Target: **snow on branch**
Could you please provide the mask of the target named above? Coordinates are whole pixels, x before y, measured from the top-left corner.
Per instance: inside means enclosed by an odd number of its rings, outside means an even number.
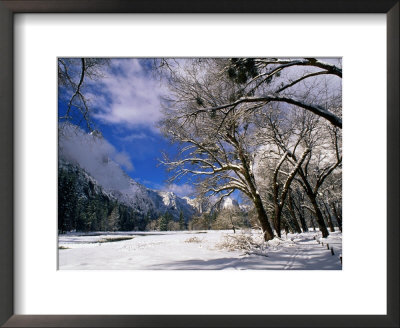
[[[282,102],[297,106],[305,109],[326,119],[330,122],[335,126],[342,128],[342,122],[341,118],[323,108],[322,107],[303,102],[287,97],[283,96],[279,96],[265,95],[267,96],[255,97],[243,97],[239,99],[234,102],[214,107],[198,109],[189,115],[191,116],[195,116],[201,113],[208,112],[213,112],[224,109],[229,108],[230,111],[235,108],[239,105],[243,103],[248,103],[263,102],[266,104],[270,102]]]
[[[277,64],[281,65],[280,67],[284,68],[292,66],[312,66],[327,70],[331,74],[335,75],[341,78],[342,76],[342,69],[334,65],[329,64],[321,61],[314,58],[305,58],[303,59],[289,60],[279,59],[273,59],[275,60],[267,59],[255,59],[255,62],[264,64],[265,66],[272,65],[277,65]]]

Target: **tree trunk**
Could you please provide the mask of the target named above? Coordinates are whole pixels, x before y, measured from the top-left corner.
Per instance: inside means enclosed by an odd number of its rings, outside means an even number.
[[[279,238],[280,236],[281,238],[281,220],[282,208],[276,203],[275,202],[274,209],[274,221],[273,219],[274,224],[274,228]]]
[[[289,221],[291,221],[293,225],[295,230],[297,233],[301,233],[302,231],[298,222],[295,216]]]
[[[331,232],[335,232],[334,226],[332,220],[332,218],[328,207],[325,202],[323,202],[325,209],[328,221],[328,224]]]
[[[333,205],[331,205],[335,216],[339,227],[339,230],[342,231],[342,219],[340,214],[339,216],[339,214],[334,203],[331,204]]]
[[[293,200],[291,194],[291,192],[289,192],[288,207],[290,213],[292,217],[292,221],[294,225],[297,232],[300,233],[302,232],[295,213],[293,205]],[[304,228],[303,226],[303,230],[304,232]],[[301,224],[303,224],[302,221]]]
[[[271,240],[275,237],[274,236],[270,223],[269,223],[267,214],[264,208],[262,203],[261,198],[257,193],[254,198],[254,203],[257,211],[258,217],[258,219],[261,225],[264,235],[264,240],[266,241]]]
[[[297,211],[303,232],[308,232],[308,227],[306,223],[304,209],[305,208],[301,207],[299,208],[296,204],[291,193],[289,193],[289,204],[292,206],[294,214],[296,209]]]
[[[238,151],[239,158],[243,165],[243,172],[242,172],[250,190],[250,193],[253,199],[253,202],[257,211],[259,221],[261,225],[264,235],[264,241],[272,240],[274,237],[273,231],[270,224],[268,220],[267,212],[265,210],[260,196],[256,188],[254,175],[252,173],[247,157],[243,153],[243,151],[238,142],[233,136],[228,136]]]
[[[322,234],[323,238],[324,238],[328,237],[329,233],[326,226],[323,216],[320,210],[316,200],[316,196],[312,194],[312,196],[310,193],[310,200],[313,206],[316,218],[317,223]]]
[[[311,227],[312,225],[313,231],[316,231],[316,228],[314,220],[314,217],[311,213],[310,217]]]
[[[284,227],[286,235],[289,233],[289,228],[287,224],[286,223]]]
[[[300,214],[299,213],[299,217],[301,225],[303,232],[308,232],[308,227],[306,223],[304,215]]]
[[[234,234],[236,233],[236,231],[235,226],[233,222],[232,217],[230,217],[230,220]]]

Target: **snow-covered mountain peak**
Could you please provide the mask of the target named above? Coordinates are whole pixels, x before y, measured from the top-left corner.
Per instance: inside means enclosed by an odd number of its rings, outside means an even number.
[[[185,196],[181,198],[183,199],[190,205],[196,208],[198,208],[198,200],[196,198],[192,198]]]
[[[59,140],[59,162],[60,168],[68,168],[64,163],[69,163],[85,171],[87,175],[103,188],[105,192],[114,198],[144,215],[148,213],[161,214],[168,211],[173,217],[178,218],[181,211],[184,213],[185,217],[191,217],[198,209],[172,192],[168,191],[161,191],[149,189],[132,179],[113,158],[113,155],[116,151],[114,147],[105,140],[102,136],[95,133],[87,133],[77,127],[69,124],[65,124],[60,127]]]
[[[228,209],[239,208],[239,205],[237,201],[228,196],[223,199],[221,206],[222,209]]]
[[[167,206],[176,206],[176,200],[177,196],[172,192],[166,191],[157,191],[158,194],[162,197],[164,205]]]

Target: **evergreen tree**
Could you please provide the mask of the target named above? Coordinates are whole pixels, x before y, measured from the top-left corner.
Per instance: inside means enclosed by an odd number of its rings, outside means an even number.
[[[139,227],[139,230],[143,231],[146,230],[150,223],[152,218],[151,217],[150,213],[148,212],[147,212],[143,220],[141,220],[141,223]]]
[[[95,201],[91,200],[90,199],[87,209],[86,216],[86,220],[84,223],[84,231],[94,231],[96,218],[96,208]]]
[[[120,218],[118,206],[114,206],[113,210],[112,211],[108,217],[107,228],[107,230],[111,231],[115,231],[118,230],[118,226],[119,218]]]
[[[185,230],[186,226],[182,210],[180,211],[179,222],[179,229],[181,230]]]
[[[86,198],[82,197],[78,199],[77,213],[76,224],[74,228],[75,229],[78,231],[83,231],[85,226],[86,226],[87,216],[88,201]]]
[[[59,169],[58,186],[58,228],[61,233],[74,229],[76,223],[77,209],[77,202],[78,202],[76,190],[76,177],[70,173],[60,170]]]
[[[172,217],[170,213],[169,212],[165,212],[165,213],[161,218],[159,227],[160,229],[160,231],[168,231],[168,223],[171,221]]]

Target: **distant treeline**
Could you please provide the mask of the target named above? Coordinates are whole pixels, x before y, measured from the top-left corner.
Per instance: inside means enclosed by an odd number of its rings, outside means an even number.
[[[254,225],[254,217],[250,213],[242,212],[239,208],[222,210],[199,214],[192,217],[185,217],[181,210],[178,218],[174,218],[172,214],[167,211],[161,214],[151,212],[143,214],[133,208],[123,204],[105,192],[101,186],[96,183],[81,169],[72,165],[65,165],[59,167],[58,176],[58,229],[59,233],[74,231],[86,232],[95,231],[172,231],[180,230],[225,229],[249,228]]]
[[[85,177],[82,172],[77,169],[66,168],[60,168],[58,179],[58,229],[61,234],[67,231],[118,231],[145,230],[146,226],[154,216],[150,213],[144,215],[110,197],[102,191],[102,188],[92,182]]]

